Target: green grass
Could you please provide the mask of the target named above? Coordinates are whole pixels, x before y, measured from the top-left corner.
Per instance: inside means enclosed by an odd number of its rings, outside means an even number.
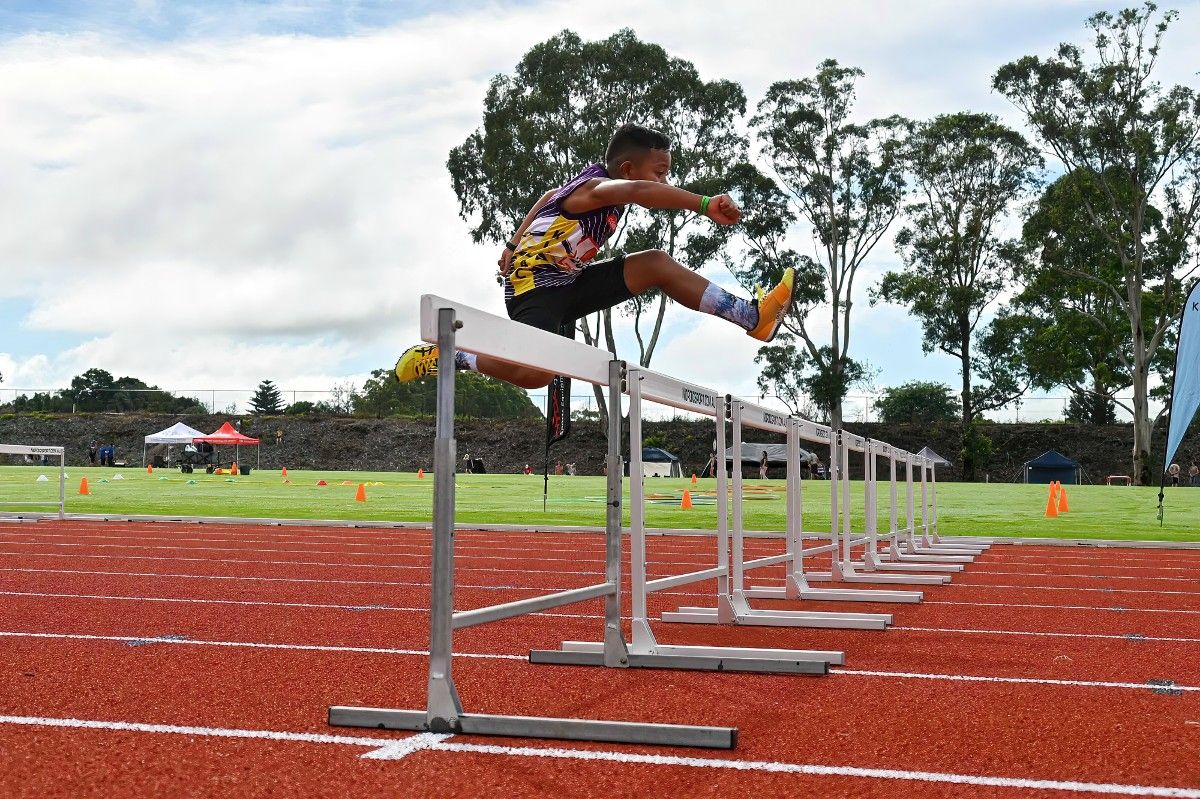
[[[142,469],[68,468],[67,512],[398,521],[428,521],[431,517],[433,479],[409,473],[375,472],[292,472],[287,485],[276,471],[257,471],[237,478],[161,469],[149,476]],[[944,483],[938,486],[939,520],[942,533],[966,535],[1200,541],[1200,491],[1183,488],[1168,490],[1165,524],[1160,527],[1155,514],[1157,489],[1093,486],[1068,487],[1070,513],[1055,519],[1044,518],[1046,486]],[[542,511],[540,476],[459,474],[456,479],[458,518],[462,523],[489,523],[598,526],[603,524],[605,483],[602,477],[552,477],[547,511]],[[647,506],[647,525],[654,527],[709,528],[715,527],[714,480],[702,480],[694,488],[688,480],[647,479],[646,491],[670,498]],[[57,501],[57,472],[52,467],[0,467],[0,501]],[[780,530],[784,517],[783,480],[746,482],[757,498],[744,502],[747,529]],[[829,483],[804,482],[806,532],[829,528]],[[685,488],[698,492],[697,506],[690,510],[679,509],[675,497]],[[855,530],[861,529],[862,484],[854,483]],[[881,487],[881,529],[887,529],[887,486]],[[368,482],[366,504],[353,500],[359,482]],[[82,476],[89,477],[90,497],[77,494]],[[47,474],[49,482],[36,483],[38,474]],[[319,478],[329,485],[317,487]]]

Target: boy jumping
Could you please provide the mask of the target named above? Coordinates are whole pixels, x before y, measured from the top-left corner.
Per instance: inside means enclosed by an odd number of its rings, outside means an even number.
[[[696,210],[718,224],[731,225],[740,220],[741,211],[729,195],[700,196],[668,184],[671,141],[663,133],[628,122],[617,129],[607,148],[604,164],[593,164],[562,187],[550,190],[534,205],[501,255],[499,266],[504,279],[506,308],[510,319],[558,334],[562,324],[617,305],[655,287],[686,307],[726,319],[762,342],[772,341],[794,297],[794,269],[789,267],[773,291],[749,301],[734,296],[674,260],[662,250],[648,250],[587,265],[615,231],[626,204],[652,209]],[[550,373],[460,351],[455,356],[456,369],[477,371],[528,389],[544,387],[554,378]],[[437,374],[438,347],[421,343],[403,352],[395,367],[396,378],[403,382]]]

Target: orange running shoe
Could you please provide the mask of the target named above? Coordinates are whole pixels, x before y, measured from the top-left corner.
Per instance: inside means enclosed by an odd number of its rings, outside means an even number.
[[[793,304],[795,292],[794,278],[795,268],[789,267],[785,271],[781,280],[770,292],[764,295],[759,289],[760,296],[755,300],[759,313],[759,321],[756,327],[748,331],[748,335],[763,342],[769,342],[773,340],[783,320]]]
[[[400,383],[408,382],[438,374],[438,349],[436,345],[421,344],[411,347],[402,354],[396,363],[394,370],[395,376]]]

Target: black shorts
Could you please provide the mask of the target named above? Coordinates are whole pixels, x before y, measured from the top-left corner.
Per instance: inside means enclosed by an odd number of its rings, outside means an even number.
[[[506,307],[510,318],[515,321],[558,334],[562,325],[599,311],[619,305],[633,297],[624,280],[624,255],[594,263],[584,268],[571,285],[536,288],[506,301]]]

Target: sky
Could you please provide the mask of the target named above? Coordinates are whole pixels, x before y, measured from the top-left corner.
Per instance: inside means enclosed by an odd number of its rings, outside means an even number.
[[[1086,42],[1085,18],[1124,5],[1080,0],[946,0],[730,3],[614,0],[598,6],[554,0],[511,2],[335,2],[328,0],[165,2],[19,0],[0,4],[0,176],[0,402],[19,389],[57,389],[90,367],[242,407],[249,390],[268,377],[291,399],[364,379],[417,340],[418,297],[436,292],[503,315],[502,294],[493,277],[497,247],[473,244],[444,167],[448,152],[481,125],[484,93],[492,76],[511,71],[527,49],[567,27],[593,40],[625,27],[695,64],[703,78],[738,80],[753,107],[773,81],[807,76],[826,57],[863,68],[856,113],[863,119],[895,113],[918,119],[963,110],[992,112],[1019,129],[1022,122],[1006,99],[990,91],[990,77],[999,65],[1026,54],[1048,55],[1059,41]],[[864,265],[857,280],[850,353],[875,369],[878,389],[917,379],[960,384],[954,360],[921,351],[919,326],[901,307],[869,305],[865,291],[899,263],[888,235]],[[755,342],[723,322],[675,307],[669,314],[653,368],[743,396],[756,396]],[[1166,4],[1182,12],[1166,41],[1159,79],[1199,87],[1200,60],[1188,46],[1200,38],[1200,0]],[[1025,417],[1058,417],[1062,402],[1027,403]],[[621,319],[620,349],[633,352],[629,322]],[[714,266],[703,274],[732,289],[730,275]]]

